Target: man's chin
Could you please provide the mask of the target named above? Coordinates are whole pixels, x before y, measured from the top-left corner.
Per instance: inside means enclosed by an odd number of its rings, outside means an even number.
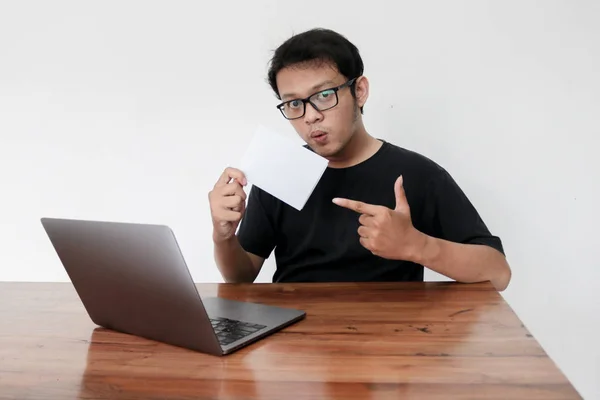
[[[322,157],[327,158],[329,159],[334,158],[339,154],[339,149],[330,145],[326,145],[328,146],[317,146],[312,148],[313,151]]]
[[[327,158],[334,158],[340,153],[342,149],[339,144],[336,144],[329,141],[323,144],[316,143],[312,141],[305,141],[307,148],[322,157]]]

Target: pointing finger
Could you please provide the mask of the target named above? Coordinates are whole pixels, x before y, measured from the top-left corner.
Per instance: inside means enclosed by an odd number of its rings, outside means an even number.
[[[381,207],[373,205],[358,201],[341,198],[334,198],[333,203],[337,205],[354,211],[358,213],[365,214],[373,216],[377,215],[380,211]]]

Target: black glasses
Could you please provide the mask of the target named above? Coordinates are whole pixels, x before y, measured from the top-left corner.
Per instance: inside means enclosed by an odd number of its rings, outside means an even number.
[[[338,96],[337,92],[343,88],[351,86],[357,78],[354,78],[341,85],[333,88],[329,88],[315,93],[304,99],[295,99],[287,101],[276,106],[287,120],[292,120],[304,117],[306,109],[306,103],[310,103],[317,111],[324,111],[335,107],[338,103]]]

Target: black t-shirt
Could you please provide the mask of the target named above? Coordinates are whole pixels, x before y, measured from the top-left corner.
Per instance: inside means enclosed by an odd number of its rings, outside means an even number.
[[[267,259],[274,248],[277,268],[273,278],[273,282],[306,282],[423,281],[424,266],[410,262],[385,259],[374,255],[360,244],[358,232],[360,214],[332,203],[332,198],[339,197],[395,208],[394,182],[403,174],[404,187],[414,227],[431,236],[455,242],[488,245],[504,253],[501,240],[491,234],[474,207],[447,171],[431,160],[417,153],[383,141],[383,145],[372,157],[357,165],[342,169],[327,168],[301,212],[295,209],[255,186],[250,191],[246,213],[240,224],[238,236],[241,245],[246,251]]]

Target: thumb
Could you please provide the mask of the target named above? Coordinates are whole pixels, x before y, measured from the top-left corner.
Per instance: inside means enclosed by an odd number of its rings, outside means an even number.
[[[403,184],[403,177],[401,174],[396,181],[394,187],[395,192],[396,204],[395,211],[399,211],[408,209],[408,203],[404,189]]]

